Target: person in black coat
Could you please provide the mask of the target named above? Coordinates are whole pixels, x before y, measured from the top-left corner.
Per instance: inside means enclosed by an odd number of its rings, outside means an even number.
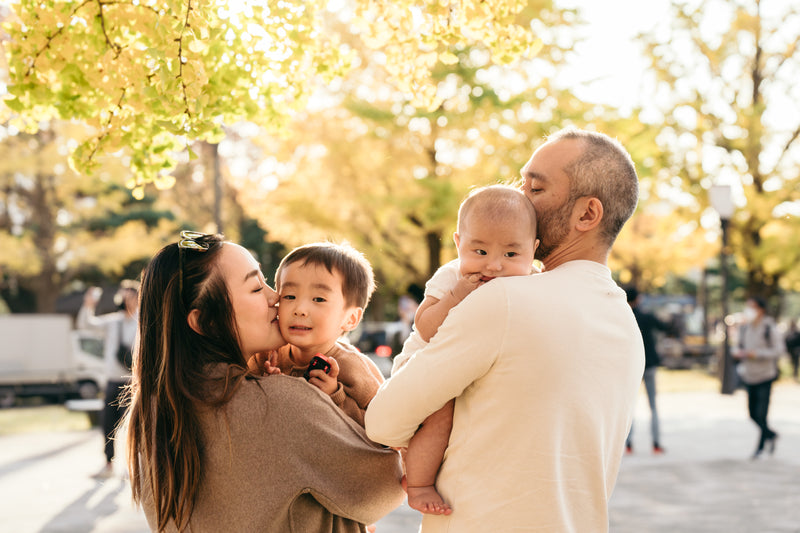
[[[798,378],[798,368],[800,361],[800,331],[798,331],[798,323],[800,323],[800,318],[795,322],[790,322],[790,326],[785,337],[785,343],[788,354],[789,354],[792,365],[792,376],[796,381]]]
[[[653,314],[642,310],[639,306],[640,298],[639,291],[634,287],[626,287],[627,300],[632,309],[641,333],[644,346],[645,358],[645,366],[643,378],[651,412],[651,430],[653,454],[664,454],[660,441],[660,431],[658,415],[656,405],[656,371],[661,362],[656,347],[655,333],[657,330],[666,332],[671,330],[670,324],[662,321]],[[633,423],[626,440],[626,453],[631,454],[633,450]]]

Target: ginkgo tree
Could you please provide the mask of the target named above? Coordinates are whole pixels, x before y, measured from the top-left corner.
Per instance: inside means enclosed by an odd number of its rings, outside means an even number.
[[[529,2],[518,0],[464,0],[445,2],[438,0],[343,0],[335,3],[328,0],[20,0],[14,6],[15,15],[6,22],[10,96],[6,101],[16,128],[33,133],[43,119],[78,119],[94,129],[75,149],[72,162],[81,173],[93,170],[99,154],[123,152],[135,174],[129,185],[141,197],[144,183],[155,181],[164,187],[172,184],[169,172],[175,165],[174,153],[197,139],[217,143],[224,135],[223,125],[247,120],[274,131],[282,129],[292,111],[303,108],[319,82],[328,82],[351,67],[352,53],[330,21],[347,18],[347,31],[380,50],[390,73],[401,87],[429,108],[437,105],[436,92],[427,75],[436,64],[453,62],[452,46],[462,43],[482,43],[499,63],[535,51],[536,40],[529,26],[519,25],[517,17]]]
[[[598,117],[595,106],[584,105],[568,92],[552,86],[545,74],[564,52],[557,45],[544,44],[535,65],[522,63],[506,67],[495,66],[485,47],[454,47],[457,64],[437,66],[430,78],[437,85],[441,104],[436,108],[419,107],[392,83],[392,78],[369,50],[359,49],[361,68],[347,75],[322,105],[307,111],[292,122],[287,137],[261,137],[255,141],[262,146],[263,158],[256,167],[233,178],[240,188],[250,191],[243,201],[251,216],[258,218],[271,235],[291,246],[313,239],[347,239],[368,256],[380,280],[381,287],[400,292],[410,284],[423,285],[441,263],[455,257],[452,238],[459,203],[472,187],[504,181],[512,184],[519,179],[519,170],[545,135],[572,122],[591,128]],[[540,22],[551,28],[567,29],[564,13],[541,0],[534,11]]]
[[[145,261],[164,242],[176,235],[176,224],[168,211],[153,209],[152,202],[135,202],[121,181],[128,172],[117,160],[107,158],[91,177],[81,176],[69,168],[67,154],[84,128],[74,124],[57,122],[32,134],[0,135],[0,269],[0,292],[12,311],[54,312],[57,298],[75,281],[88,278],[120,279],[130,263]]]
[[[789,2],[715,0],[708,2],[672,2],[672,17],[663,27],[640,38],[646,47],[656,79],[646,119],[657,128],[656,143],[662,149],[660,183],[692,197],[695,221],[713,213],[707,199],[708,188],[715,182],[732,184],[738,208],[731,222],[731,250],[740,269],[745,273],[748,293],[771,297],[784,289],[799,290],[800,188],[800,94],[797,82],[800,69],[800,12]]]

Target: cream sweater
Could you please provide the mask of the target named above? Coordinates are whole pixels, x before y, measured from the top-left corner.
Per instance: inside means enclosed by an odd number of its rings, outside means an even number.
[[[373,523],[401,504],[405,496],[398,481],[402,475],[398,452],[378,446],[368,440],[363,430],[324,394],[304,380],[280,375],[245,380],[222,411],[202,410],[201,417],[205,454],[200,493],[190,523],[190,532],[243,532],[308,533],[313,532],[352,533],[365,531],[365,524]],[[151,528],[155,525],[152,500],[145,497],[144,510]],[[168,531],[176,531],[171,522]]]
[[[366,412],[367,434],[375,441],[394,446],[405,446],[421,421],[451,398],[456,398],[453,430],[437,482],[437,489],[454,510],[450,516],[424,515],[422,532],[481,533],[492,531],[603,532],[608,530],[607,504],[614,486],[644,366],[643,343],[624,293],[613,281],[607,266],[588,261],[571,261],[551,271],[531,276],[498,278],[477,289],[452,310],[427,347],[417,353],[382,386]]]

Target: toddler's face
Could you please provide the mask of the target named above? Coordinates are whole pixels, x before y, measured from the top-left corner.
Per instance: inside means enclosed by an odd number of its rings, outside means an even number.
[[[308,265],[293,263],[286,266],[281,274],[279,315],[280,329],[287,342],[304,351],[325,353],[342,333],[354,328],[360,318],[360,308],[347,305],[342,291],[343,283],[342,275],[338,271],[330,272],[323,266],[314,264]]]
[[[529,225],[515,221],[510,220],[493,222],[478,220],[469,220],[465,230],[455,236],[460,262],[460,271],[463,276],[480,273],[484,282],[497,277],[531,274],[535,248],[535,238]]]

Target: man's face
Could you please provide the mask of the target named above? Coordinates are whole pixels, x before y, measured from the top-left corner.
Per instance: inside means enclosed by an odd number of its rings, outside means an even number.
[[[531,158],[520,171],[523,179],[522,191],[534,205],[537,215],[538,236],[541,242],[536,252],[535,258],[543,261],[565,241],[570,232],[570,218],[575,201],[570,201],[570,180],[563,169],[583,151],[580,141],[572,139],[563,139],[555,142],[545,144],[535,151]]]

